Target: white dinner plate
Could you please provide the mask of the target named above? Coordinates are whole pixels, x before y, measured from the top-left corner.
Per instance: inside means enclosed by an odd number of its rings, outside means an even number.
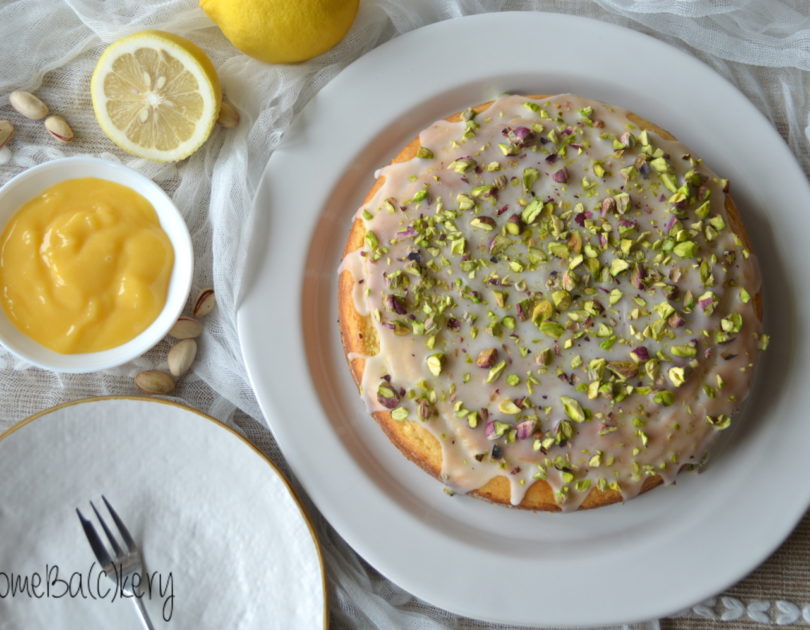
[[[792,154],[765,118],[732,85],[692,57],[650,37],[617,26],[571,16],[530,12],[477,15],[433,24],[390,41],[350,65],[306,105],[269,161],[256,201],[257,224],[238,319],[243,354],[257,397],[277,440],[303,486],[339,533],[376,569],[421,599],[456,613],[492,621],[530,625],[578,625],[629,622],[671,614],[727,588],[762,562],[787,536],[810,503],[806,447],[810,443],[807,323],[810,319],[810,189]],[[352,216],[373,181],[374,170],[388,162],[408,140],[434,120],[505,92],[544,93],[572,92],[624,106],[670,130],[728,179],[762,265],[767,329],[774,339],[762,361],[748,407],[725,436],[706,473],[680,475],[677,485],[659,489],[624,504],[573,514],[526,513],[443,492],[442,486],[400,455],[377,427],[358,396],[342,353],[336,321],[336,273]]]
[[[219,422],[187,407],[153,398],[98,398],[54,408],[15,425],[0,438],[0,627],[11,629],[141,628],[132,602],[124,598],[101,573],[74,510],[78,507],[104,537],[88,501],[92,500],[116,531],[101,501],[102,494],[109,500],[142,550],[146,569],[142,598],[156,627],[195,630],[199,628],[326,628],[327,620],[323,565],[313,531],[298,501],[277,469],[242,437]]]

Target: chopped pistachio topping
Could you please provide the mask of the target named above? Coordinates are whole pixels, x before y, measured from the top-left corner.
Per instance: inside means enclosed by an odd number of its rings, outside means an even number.
[[[717,429],[721,430],[727,428],[731,423],[731,418],[727,415],[722,414],[715,416],[706,416],[706,421],[711,425]]]
[[[682,258],[694,258],[697,254],[697,246],[695,242],[691,241],[686,241],[678,243],[674,246],[673,250],[676,255]]]
[[[437,353],[428,356],[426,360],[427,367],[431,374],[435,376],[439,376],[442,372],[444,360],[444,355],[441,353]]]
[[[428,198],[429,190],[427,185],[415,193],[412,199],[413,202],[419,202],[423,201]]]
[[[565,331],[565,329],[562,325],[557,322],[553,321],[542,321],[539,326],[540,331],[552,338],[557,339],[563,335]]]
[[[620,258],[613,258],[610,263],[610,272],[611,276],[617,276],[621,273],[625,271],[630,268],[630,263]]]
[[[359,211],[365,230],[360,262],[368,275],[358,287],[383,352],[381,370],[363,390],[399,420],[417,418],[448,449],[457,449],[449,459],[515,477],[514,487],[528,487],[534,479],[548,480],[562,506],[574,505],[593,488],[625,490],[651,474],[670,479],[711,434],[730,425],[731,414],[743,397],[757,346],[764,350],[769,338],[760,332],[749,282],[754,264],[723,203],[728,185],[683,148],[627,120],[621,110],[569,96],[562,98],[505,97],[483,111],[465,110],[460,123],[421,133],[416,158],[387,171],[383,186]],[[446,478],[456,483],[466,475],[447,463]],[[517,457],[522,442],[535,459]],[[492,447],[480,453],[481,435]]]
[[[506,361],[501,361],[498,363],[489,370],[485,383],[491,383],[496,381],[503,371],[506,366]]]
[[[409,412],[407,408],[403,407],[398,407],[391,411],[391,417],[395,420],[401,421],[408,418]]]
[[[434,159],[434,153],[429,149],[423,146],[420,146],[417,152],[417,157],[423,159]]]
[[[499,411],[505,414],[512,415],[518,414],[521,410],[513,401],[509,400],[504,400],[499,403],[498,407]]]
[[[531,167],[523,169],[522,178],[523,186],[526,192],[531,192],[531,191],[538,179],[540,174],[536,168]]]
[[[587,418],[585,410],[581,406],[577,400],[567,396],[561,396],[560,401],[563,407],[565,413],[572,421],[579,423],[584,422]]]
[[[671,383],[676,387],[680,387],[685,383],[686,379],[686,375],[685,368],[681,366],[676,366],[668,369],[668,377]]]
[[[522,222],[528,225],[531,224],[536,220],[543,208],[542,204],[537,200],[532,200],[524,209],[521,215]]]

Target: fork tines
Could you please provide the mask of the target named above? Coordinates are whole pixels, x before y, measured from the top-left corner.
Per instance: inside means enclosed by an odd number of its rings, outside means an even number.
[[[125,594],[132,595],[134,591],[131,586],[126,586],[127,580],[143,571],[143,561],[140,553],[132,537],[121,519],[103,495],[102,499],[128,551],[124,551],[102,516],[91,500],[90,505],[108,540],[112,549],[112,558],[108,549],[103,543],[92,522],[84,517],[77,507],[76,511],[87,539],[96,558],[109,579],[119,580],[119,570],[121,582],[119,586]],[[135,596],[133,600],[143,626],[147,630],[155,630],[145,607],[140,596]]]
[[[97,560],[104,567],[111,565],[113,560],[105,547],[92,522],[85,518],[77,507],[76,511],[85,534]],[[103,494],[102,499],[108,510],[130,554],[137,552],[137,548],[128,530],[116,512]],[[114,553],[115,559],[119,561],[124,553],[110,529],[94,504],[90,501],[91,506],[109,541]]]

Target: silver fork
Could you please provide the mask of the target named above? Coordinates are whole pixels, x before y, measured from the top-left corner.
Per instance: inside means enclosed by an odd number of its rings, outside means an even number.
[[[155,630],[153,626],[141,598],[137,596],[133,597],[133,591],[127,584],[129,578],[136,574],[140,575],[143,570],[143,563],[141,553],[121,519],[104,496],[102,498],[127,548],[127,552],[122,549],[99,512],[91,500],[90,504],[110,543],[113,553],[112,557],[97,533],[93,524],[82,515],[77,507],[76,511],[88,541],[97,560],[110,580],[117,581],[116,575],[120,575],[122,580],[121,591],[134,600],[141,622],[146,630]]]

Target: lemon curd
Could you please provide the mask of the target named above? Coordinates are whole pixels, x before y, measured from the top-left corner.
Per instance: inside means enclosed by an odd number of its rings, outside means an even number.
[[[174,258],[174,251],[169,238],[160,225],[156,211],[144,197],[124,185],[96,178],[82,178],[64,181],[49,188],[22,206],[11,219],[0,237],[0,289],[3,309],[17,328],[38,343],[56,352],[67,354],[103,351],[127,342],[143,331],[156,319],[165,304]]]

